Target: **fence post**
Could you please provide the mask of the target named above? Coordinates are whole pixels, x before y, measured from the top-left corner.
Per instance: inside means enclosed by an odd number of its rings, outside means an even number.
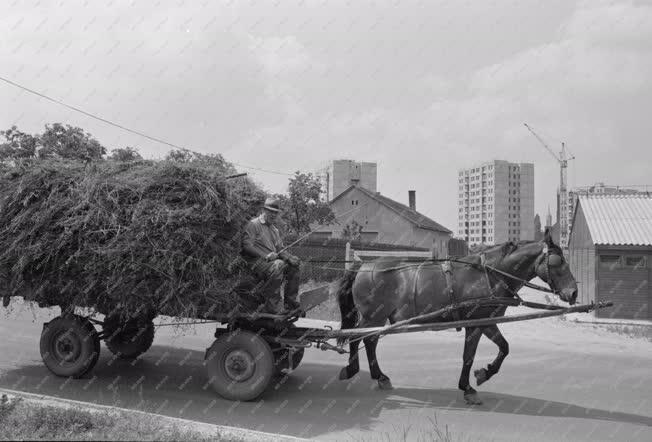
[[[348,270],[351,268],[352,263],[348,261],[352,261],[351,256],[350,258],[351,252],[351,246],[350,242],[347,242],[345,246],[345,269]]]

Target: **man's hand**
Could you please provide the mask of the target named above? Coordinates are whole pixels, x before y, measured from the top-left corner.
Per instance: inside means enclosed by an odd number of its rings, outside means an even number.
[[[300,265],[300,259],[297,257],[293,255],[289,255],[287,259],[287,262],[291,265],[297,267]]]
[[[273,261],[277,259],[278,259],[278,254],[274,252],[270,252],[270,253],[266,255],[265,259],[267,260],[265,261]]]

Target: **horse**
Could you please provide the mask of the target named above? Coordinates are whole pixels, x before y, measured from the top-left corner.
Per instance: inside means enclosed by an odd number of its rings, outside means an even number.
[[[514,298],[523,285],[537,276],[547,283],[553,293],[572,305],[577,299],[577,284],[559,246],[553,242],[548,228],[541,241],[508,242],[488,249],[481,253],[450,261],[427,260],[417,264],[405,260],[385,258],[365,263],[356,263],[334,286],[340,309],[342,329],[347,329],[384,326],[388,320],[390,324],[437,310],[455,303],[493,298]],[[485,326],[465,327],[465,340],[462,368],[458,386],[468,404],[474,405],[482,403],[478,393],[469,383],[469,377],[480,338],[484,335],[497,345],[499,351],[495,359],[484,368],[473,371],[478,387],[496,375],[509,352],[509,345],[496,324]],[[507,305],[485,305],[466,308],[435,320],[444,321],[497,317],[504,316]],[[364,343],[372,379],[377,381],[379,389],[388,390],[393,388],[389,377],[382,372],[376,354],[378,335],[364,337]],[[348,363],[340,372],[340,380],[351,379],[359,370],[358,351],[360,340],[349,342],[350,352]]]

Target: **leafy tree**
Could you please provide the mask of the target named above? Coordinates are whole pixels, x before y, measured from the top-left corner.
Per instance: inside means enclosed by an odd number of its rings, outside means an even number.
[[[59,123],[56,123],[51,126],[46,125],[46,130],[40,137],[42,147],[38,150],[37,154],[39,158],[58,158],[88,162],[101,159],[106,153],[106,148],[93,138],[90,133],[86,133],[83,129],[67,125],[65,126]]]
[[[35,158],[36,156],[37,148],[40,143],[39,137],[22,132],[15,125],[5,131],[0,131],[0,136],[4,137],[6,141],[0,144],[0,161],[12,161],[23,159]]]
[[[363,228],[363,226],[359,224],[356,220],[352,220],[352,221],[344,226],[342,232],[342,238],[351,241],[355,241],[360,239]]]
[[[283,211],[282,220],[288,234],[293,234],[300,235],[309,232],[313,223],[323,224],[327,224],[335,221],[335,217],[329,205],[321,199],[323,192],[321,181],[311,173],[302,173],[297,171],[289,181],[287,196],[283,195],[278,195]]]
[[[136,148],[131,147],[127,146],[129,147],[113,149],[109,158],[111,160],[124,162],[142,160],[142,157]]]

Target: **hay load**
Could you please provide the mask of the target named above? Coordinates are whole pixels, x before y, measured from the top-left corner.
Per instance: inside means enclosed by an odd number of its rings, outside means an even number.
[[[4,297],[21,296],[42,306],[89,306],[103,313],[118,310],[122,315],[146,312],[182,317],[197,317],[203,310],[221,311],[234,307],[232,290],[243,270],[239,256],[240,234],[245,222],[255,214],[265,194],[247,178],[228,179],[214,167],[196,162],[154,161],[117,162],[103,161],[86,164],[68,161],[44,160],[3,168],[0,179],[0,288]]]

